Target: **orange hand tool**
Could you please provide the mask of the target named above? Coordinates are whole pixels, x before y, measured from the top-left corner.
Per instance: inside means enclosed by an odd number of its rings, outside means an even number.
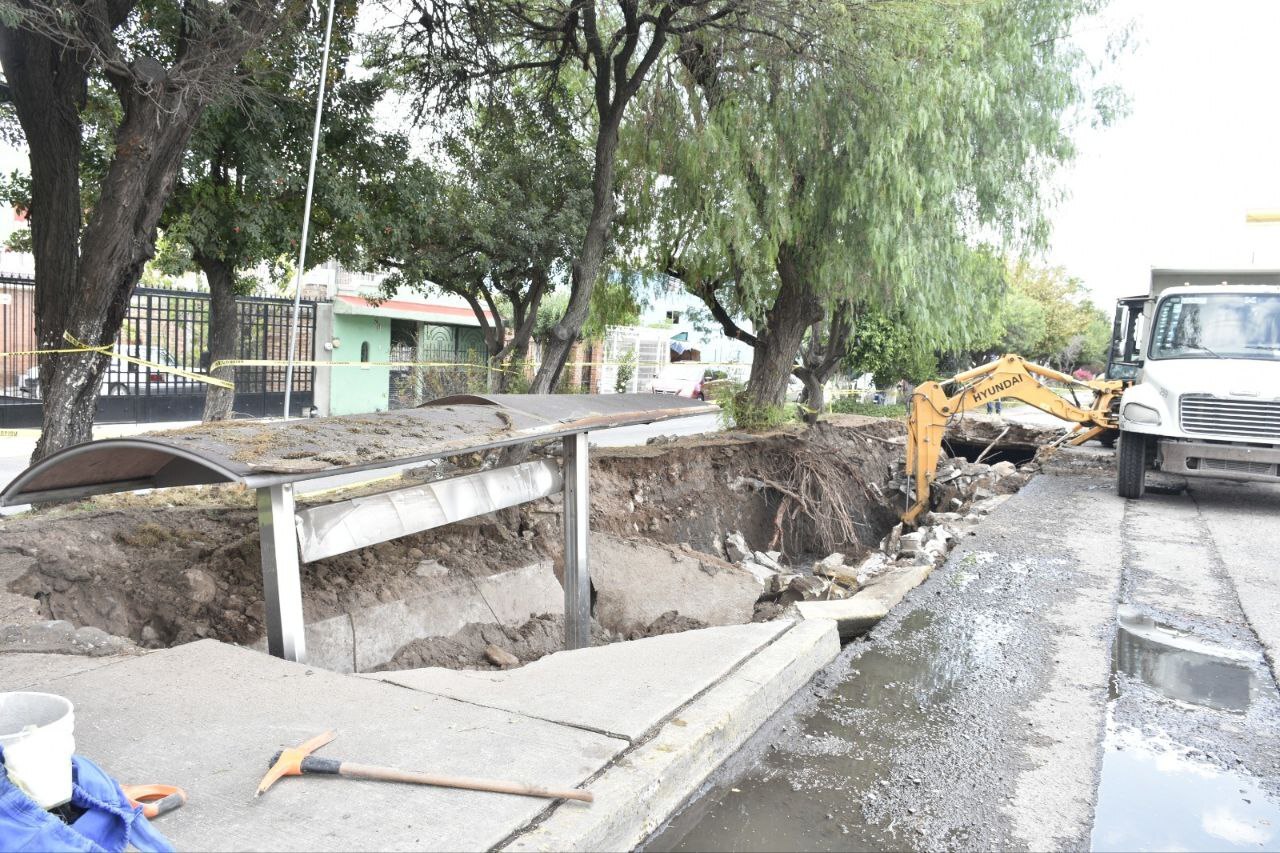
[[[151,784],[149,785],[122,785],[122,790],[134,808],[141,807],[146,818],[153,819],[183,806],[187,800],[186,792],[176,786]]]
[[[294,776],[306,774],[322,774],[380,781],[390,781],[555,799],[568,799],[589,803],[594,801],[591,791],[576,789],[549,789],[506,781],[434,775],[391,768],[359,764],[309,754],[333,740],[336,733],[328,731],[309,740],[297,747],[284,749],[273,758],[270,768],[258,787],[255,797],[263,793],[283,776]]]

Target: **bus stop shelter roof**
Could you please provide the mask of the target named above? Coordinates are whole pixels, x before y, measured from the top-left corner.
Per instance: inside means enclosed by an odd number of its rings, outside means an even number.
[[[227,483],[257,488],[435,459],[613,427],[643,424],[714,412],[714,404],[657,394],[580,395],[461,395],[438,399],[413,409],[324,418],[283,421],[225,421],[127,438],[93,441],[67,448],[27,468],[0,493],[0,506],[150,488]]]

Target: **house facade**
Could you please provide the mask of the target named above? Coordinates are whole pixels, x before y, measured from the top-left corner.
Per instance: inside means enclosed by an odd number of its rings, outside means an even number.
[[[318,301],[316,361],[368,363],[368,366],[321,368],[317,374],[316,405],[322,415],[366,413],[414,405],[437,394],[471,390],[484,381],[485,344],[479,321],[465,300],[447,294],[428,296],[402,289],[391,300],[383,297],[379,288],[383,276],[348,272],[333,262],[309,271],[304,281],[304,297]],[[398,361],[440,366],[423,368],[390,366]]]

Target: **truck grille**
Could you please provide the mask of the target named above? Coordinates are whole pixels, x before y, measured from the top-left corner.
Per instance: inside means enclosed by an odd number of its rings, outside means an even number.
[[[1209,395],[1184,395],[1180,400],[1180,420],[1182,429],[1187,432],[1209,435],[1251,436],[1280,442],[1280,401],[1248,401],[1222,398]]]
[[[1269,463],[1221,459],[1205,458],[1200,461],[1199,468],[1207,470],[1217,470],[1229,472],[1244,473],[1263,476],[1275,476],[1277,466]]]

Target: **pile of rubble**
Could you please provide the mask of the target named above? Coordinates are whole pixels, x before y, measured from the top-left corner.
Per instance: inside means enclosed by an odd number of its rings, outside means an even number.
[[[1001,461],[993,464],[971,463],[961,458],[942,460],[939,464],[931,491],[931,504],[948,514],[971,515],[976,505],[995,496],[1011,494],[1021,488],[1040,469],[1036,463],[1027,463],[1020,468],[1010,461]],[[889,482],[889,490],[901,493],[909,500],[914,499],[914,488],[903,470]]]
[[[926,513],[915,528],[908,530],[900,522],[880,541],[878,550],[851,560],[839,551],[811,564],[796,566],[786,564],[782,552],[752,550],[741,532],[732,532],[723,541],[724,558],[756,578],[762,588],[753,619],[760,621],[782,617],[798,602],[848,599],[883,574],[908,567],[938,566],[963,535],[972,535],[972,528],[1003,500],[1027,482],[1036,470],[1034,463],[1018,467],[1007,461],[992,464],[970,463],[960,458],[942,461],[933,493],[938,506],[948,509]],[[909,496],[906,478],[899,474],[889,486]]]

